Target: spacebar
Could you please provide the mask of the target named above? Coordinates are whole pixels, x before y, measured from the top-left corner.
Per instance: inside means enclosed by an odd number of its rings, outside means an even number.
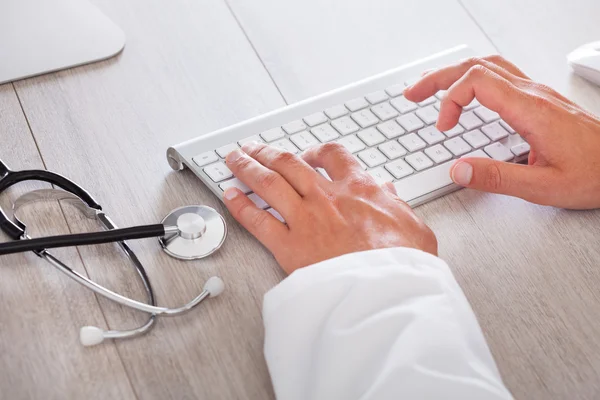
[[[398,196],[406,202],[410,201],[441,188],[449,185],[453,183],[450,177],[450,170],[455,161],[453,160],[429,169],[402,179],[399,181],[394,183]]]

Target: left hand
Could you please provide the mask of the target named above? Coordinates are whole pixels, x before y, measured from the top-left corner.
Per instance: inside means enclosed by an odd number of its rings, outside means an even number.
[[[272,252],[284,271],[290,273],[299,268],[348,253],[388,247],[412,247],[437,255],[437,242],[434,234],[395,193],[393,185],[379,186],[360,166],[353,156],[339,144],[329,143],[309,149],[302,158],[261,143],[251,143],[227,155],[227,165],[236,176],[282,215],[287,224],[283,224],[268,212],[257,208],[249,198],[236,188],[226,189],[223,200],[233,216]],[[328,180],[314,170],[318,167],[324,168],[333,181]]]

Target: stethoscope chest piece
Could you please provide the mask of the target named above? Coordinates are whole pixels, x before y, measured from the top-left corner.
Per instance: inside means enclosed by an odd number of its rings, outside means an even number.
[[[217,211],[210,207],[204,206],[193,205],[179,208],[172,211],[162,220],[162,224],[166,227],[173,227],[173,229],[169,229],[164,237],[159,238],[159,242],[166,253],[175,258],[186,260],[200,259],[210,255],[220,248],[224,242],[227,234],[227,230],[225,222],[223,218]]]

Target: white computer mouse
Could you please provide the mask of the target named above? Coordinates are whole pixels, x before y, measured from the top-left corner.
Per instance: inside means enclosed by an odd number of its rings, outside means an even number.
[[[569,65],[573,68],[574,72],[580,76],[600,86],[600,41],[598,42],[590,43],[582,46],[570,53],[567,57]]]

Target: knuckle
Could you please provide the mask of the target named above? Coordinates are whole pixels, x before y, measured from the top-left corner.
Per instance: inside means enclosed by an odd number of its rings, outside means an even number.
[[[494,64],[500,65],[498,64],[504,64],[507,62],[505,58],[502,56],[498,54],[491,54],[483,58],[485,60]]]
[[[467,72],[467,76],[477,78],[479,78],[487,74],[489,70],[484,66],[480,64],[475,65],[471,66]]]
[[[295,155],[289,152],[278,152],[272,159],[270,163],[272,165],[277,165],[281,166],[286,165],[293,163],[296,159]]]
[[[252,203],[248,202],[240,201],[242,202],[238,202],[238,206],[234,209],[233,213],[236,218],[236,219],[240,220],[247,210],[249,210],[252,205]]]
[[[345,149],[341,144],[334,142],[331,142],[320,145],[318,149],[318,154],[322,157],[329,157],[335,154],[344,153]]]
[[[254,146],[249,150],[248,155],[252,157],[252,158],[256,158],[262,155],[265,150],[268,149],[267,146],[262,145],[260,144],[256,144],[258,145]]]
[[[267,223],[268,219],[268,214],[264,212],[257,212],[252,215],[250,222],[255,228],[259,229],[263,227]]]
[[[246,157],[240,157],[232,164],[236,166],[236,167],[240,169],[244,169],[248,167],[252,164],[252,160],[250,158]]]
[[[362,194],[371,195],[375,193],[376,191],[381,190],[372,177],[364,173],[357,173],[349,176],[347,181],[348,187],[352,193],[358,193]]]
[[[264,190],[268,190],[274,187],[278,181],[280,176],[273,172],[266,172],[258,175],[257,175],[256,179],[256,183],[260,188]]]
[[[463,63],[465,65],[471,67],[478,65],[480,65],[483,61],[482,57],[474,56],[472,57],[466,58]]]
[[[505,185],[506,187],[506,182],[502,178],[502,174],[499,167],[496,163],[492,163],[485,167],[484,174],[484,183],[485,187],[492,191],[497,191],[501,190]]]

